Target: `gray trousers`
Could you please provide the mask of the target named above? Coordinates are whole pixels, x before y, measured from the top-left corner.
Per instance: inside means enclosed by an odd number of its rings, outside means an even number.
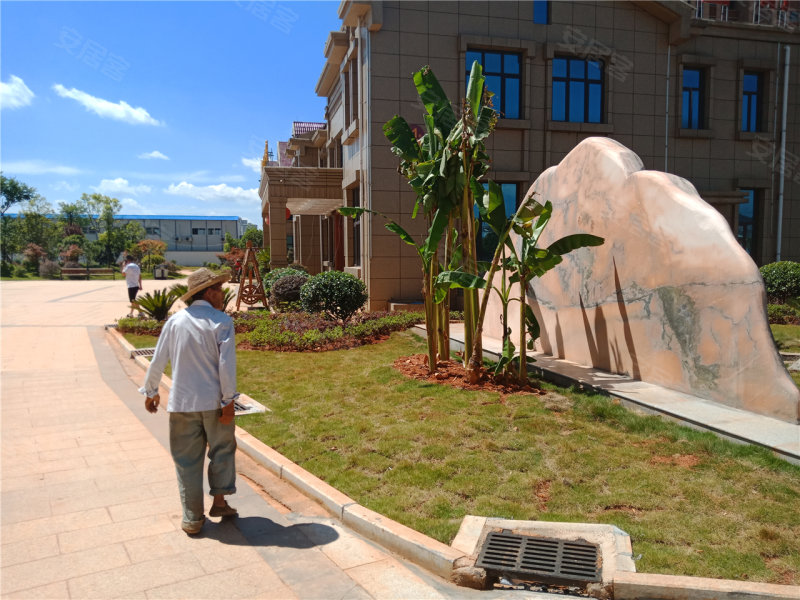
[[[183,524],[193,526],[201,523],[204,517],[203,474],[204,459],[207,447],[209,460],[208,473],[209,492],[211,496],[220,494],[229,495],[235,493],[235,453],[236,449],[235,426],[233,422],[227,425],[220,424],[221,409],[198,412],[169,412],[170,449],[175,465],[183,512]]]

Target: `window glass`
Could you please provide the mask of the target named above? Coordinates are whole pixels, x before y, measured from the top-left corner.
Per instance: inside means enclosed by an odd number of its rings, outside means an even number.
[[[684,68],[683,73],[682,105],[681,124],[684,129],[702,129],[704,126],[704,111],[705,109],[703,95],[703,74],[701,70],[690,68]]]
[[[504,72],[510,74],[519,74],[519,55],[513,54],[505,54],[503,58],[504,60]]]
[[[569,61],[570,63],[570,78],[584,78],[586,62],[582,60],[573,59]]]
[[[495,251],[497,247],[498,239],[496,234],[492,230],[487,223],[480,221],[477,233],[476,248],[479,261],[488,262],[492,260]],[[518,188],[519,184],[515,183],[499,183],[502,191],[506,217],[511,217],[517,211],[517,204]],[[488,184],[484,183],[484,189],[488,189]]]
[[[549,0],[533,0],[533,22],[537,24],[549,24]]]
[[[574,122],[584,122],[584,92],[585,84],[581,81],[570,81],[568,91],[569,89],[569,121]]]
[[[552,62],[553,77],[566,77],[566,66],[567,62],[566,59],[558,58],[554,58]]]
[[[485,52],[484,67],[485,72],[499,73],[502,72],[502,57],[500,53]]]
[[[741,131],[761,131],[762,94],[761,73],[749,73],[745,72],[743,77],[742,108],[742,116]]]
[[[506,99],[505,106],[505,118],[515,119],[519,118],[519,100],[520,96],[519,83],[519,79],[507,79],[506,84],[504,98]]]
[[[566,116],[565,110],[566,104],[566,82],[562,81],[554,81],[553,84],[552,119],[556,121],[566,121]]]

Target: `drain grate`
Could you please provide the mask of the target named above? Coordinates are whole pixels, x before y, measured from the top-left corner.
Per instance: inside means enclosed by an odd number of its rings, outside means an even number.
[[[135,350],[132,350],[130,354],[131,358],[138,356],[153,356],[156,348],[143,348]]]
[[[489,533],[477,561],[476,566],[497,574],[511,575],[518,578],[556,584],[570,584],[595,582],[600,581],[600,560],[597,546],[589,543],[520,535],[506,531]]]

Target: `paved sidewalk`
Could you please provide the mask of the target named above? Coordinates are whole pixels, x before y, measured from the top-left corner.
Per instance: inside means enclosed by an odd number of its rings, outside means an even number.
[[[222,522],[213,518],[196,539],[180,531],[180,507],[172,462],[166,449],[166,413],[146,414],[128,366],[120,362],[102,327],[126,312],[125,291],[122,281],[56,281],[52,282],[3,282],[0,286],[2,433],[0,592],[3,598],[318,598],[323,599],[444,598],[544,598],[550,596],[525,592],[481,592],[455,587],[349,531],[313,502],[243,458],[239,462],[238,494],[230,501],[241,511],[238,519]],[[165,282],[145,281],[145,291],[165,287]]]

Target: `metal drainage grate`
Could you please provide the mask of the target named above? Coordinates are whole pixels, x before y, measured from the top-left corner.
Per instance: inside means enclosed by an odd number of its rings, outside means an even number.
[[[476,566],[497,574],[511,575],[520,579],[565,585],[600,581],[600,559],[597,546],[589,543],[519,535],[506,531],[489,533],[477,561]]]
[[[130,355],[132,359],[137,356],[153,356],[156,348],[143,348],[135,350],[132,350]]]

